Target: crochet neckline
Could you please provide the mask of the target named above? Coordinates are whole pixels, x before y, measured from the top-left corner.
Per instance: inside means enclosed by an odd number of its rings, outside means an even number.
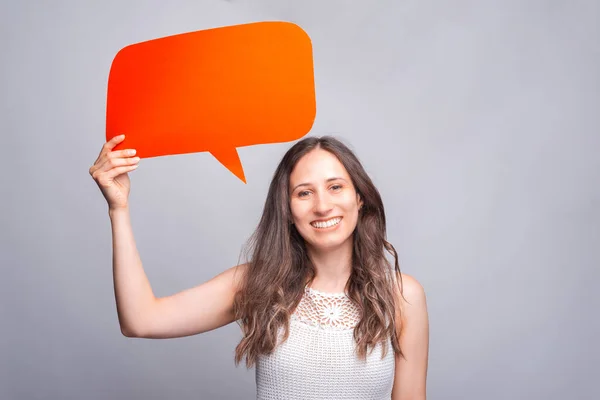
[[[329,330],[340,330],[344,331],[352,329],[360,319],[360,310],[345,293],[335,293],[323,292],[312,288],[307,285],[303,297],[292,315],[293,319],[299,320],[305,324]]]
[[[325,292],[314,289],[308,286],[305,287],[308,291],[321,296],[328,297],[347,297],[346,293],[344,292]]]

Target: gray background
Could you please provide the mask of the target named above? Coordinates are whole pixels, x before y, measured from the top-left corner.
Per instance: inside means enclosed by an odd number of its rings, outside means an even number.
[[[242,336],[236,323],[195,337],[167,340],[129,339],[120,334],[114,302],[111,266],[111,233],[106,203],[88,172],[104,141],[106,86],[110,64],[117,51],[128,44],[179,33],[263,20],[283,20],[297,23],[313,38],[318,113],[311,135],[335,134],[355,150],[383,195],[389,222],[389,238],[399,251],[403,271],[416,277],[427,290],[431,325],[429,399],[598,399],[599,301],[597,294],[600,238],[599,3],[595,1],[375,1],[196,1],[2,2],[0,9],[1,75],[0,130],[2,134],[1,185],[0,399],[231,399],[255,397],[254,371],[234,367],[232,351]],[[240,249],[258,221],[272,172],[291,143],[239,148],[248,182],[246,186],[207,153],[143,159],[132,175],[132,221],[142,261],[157,296],[168,295],[200,283],[237,263]]]

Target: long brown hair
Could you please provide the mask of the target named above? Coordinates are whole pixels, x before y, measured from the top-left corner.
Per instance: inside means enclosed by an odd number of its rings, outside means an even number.
[[[363,202],[353,236],[352,271],[344,292],[360,308],[361,318],[353,330],[359,358],[365,359],[378,343],[382,342],[382,357],[388,352],[387,339],[391,337],[393,350],[397,354],[402,355],[397,338],[397,320],[400,310],[396,293],[401,292],[401,276],[396,250],[386,239],[386,220],[381,196],[356,156],[344,143],[330,136],[304,138],[292,146],[283,157],[273,176],[259,224],[247,244],[246,254],[251,256],[234,301],[235,319],[242,328],[243,336],[235,351],[235,362],[237,366],[245,355],[247,368],[254,366],[260,354],[270,354],[277,345],[279,329],[284,328],[283,342],[288,339],[290,316],[300,301],[307,283],[311,283],[315,276],[315,270],[308,256],[304,241],[293,224],[290,206],[289,182],[291,173],[297,162],[310,151],[320,148],[334,154],[346,169],[356,190]],[[394,268],[386,258],[384,249],[394,257]]]

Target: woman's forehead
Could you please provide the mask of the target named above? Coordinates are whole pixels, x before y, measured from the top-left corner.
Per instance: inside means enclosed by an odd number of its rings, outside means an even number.
[[[303,156],[297,163],[290,176],[290,185],[294,186],[300,183],[307,183],[316,184],[334,177],[340,177],[345,179],[349,178],[346,170],[342,164],[335,155],[325,150],[320,149],[316,149]]]

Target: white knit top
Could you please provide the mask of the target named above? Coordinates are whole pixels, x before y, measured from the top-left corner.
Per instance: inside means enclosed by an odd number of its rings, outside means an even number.
[[[258,356],[256,367],[257,400],[295,399],[378,400],[390,400],[393,385],[395,366],[395,358],[390,339],[386,356],[382,359],[381,343],[368,355],[366,362],[359,360],[355,352],[356,345],[353,336],[353,329],[360,317],[358,309],[344,293],[326,293],[307,287],[304,294],[290,321],[290,333],[288,339],[277,346],[272,354]]]

